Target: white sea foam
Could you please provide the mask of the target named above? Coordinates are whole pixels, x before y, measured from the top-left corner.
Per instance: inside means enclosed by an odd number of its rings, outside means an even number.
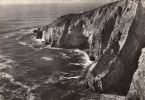
[[[22,36],[19,37],[14,40],[18,40],[22,38]]]
[[[52,49],[57,50],[62,50],[63,48],[52,47],[49,45],[44,47],[45,48],[51,49],[54,50]]]
[[[93,63],[90,59],[87,53],[78,49],[77,49],[73,51],[79,54],[79,55],[82,54],[84,55],[80,58],[83,60],[83,61],[79,63],[70,63],[70,65],[83,65],[84,69],[85,68]]]
[[[28,48],[29,46],[32,50],[34,48],[33,45],[34,44],[29,44]]]
[[[69,65],[75,65],[80,66],[78,65],[82,66],[85,66],[85,63],[69,63]]]
[[[15,81],[12,75],[2,72],[3,73],[0,73],[1,78],[4,78],[9,80],[12,84],[21,86],[21,87],[26,89],[27,91],[27,93],[28,95],[26,100],[35,100],[35,98],[34,94],[30,92],[31,90],[36,88],[36,85],[35,85],[32,87],[27,86],[19,82],[15,82]],[[38,87],[38,86],[37,85],[37,87]]]
[[[1,78],[5,78],[10,80],[10,82],[13,82],[14,81],[13,76],[10,75],[6,73],[2,72],[3,73],[0,73]]]
[[[39,58],[47,61],[52,61],[54,60],[50,57],[43,57]]]
[[[61,54],[62,56],[66,56],[67,54],[60,52],[62,53],[58,53]]]
[[[7,39],[13,36],[14,36],[19,33],[19,34],[26,35],[32,33],[30,30],[29,28],[29,30],[25,29],[21,29],[23,30],[15,31],[15,29],[12,33],[11,31],[11,34],[8,34],[2,38],[0,39]],[[18,40],[23,36],[19,36],[21,37],[16,38],[16,40]]]
[[[41,43],[46,40],[42,39],[35,39],[36,42]]]
[[[36,39],[36,37],[34,36],[32,36],[31,39],[36,42],[37,45],[40,45],[44,44],[45,40],[46,39]]]
[[[72,57],[68,56],[62,56],[62,59],[70,59]]]
[[[9,37],[16,35],[13,33],[8,35],[3,37],[2,39],[6,39],[11,38]]]
[[[70,73],[62,72],[61,73],[61,74],[66,75],[68,75]]]
[[[0,71],[3,69],[7,68],[11,68],[12,66],[9,64],[14,63],[14,61],[10,59],[7,59],[5,56],[1,55],[0,54],[0,59],[4,60],[4,62],[0,63]]]
[[[0,63],[0,70],[7,68],[11,68],[11,66],[10,65],[6,65],[6,63]]]
[[[45,84],[50,83],[54,84],[55,83],[59,81],[59,79],[57,77],[51,76],[45,81]]]
[[[35,84],[31,89],[32,90],[33,90],[39,87],[40,85]]]
[[[23,29],[19,31],[18,32],[23,35],[25,35],[32,34],[34,29],[36,28],[32,28],[30,29]]]
[[[25,46],[28,45],[26,42],[19,42],[20,44]]]
[[[25,42],[20,42],[18,43],[24,46],[27,46],[32,49],[34,49],[33,45],[34,46],[33,44],[28,44]]]
[[[64,80],[67,81],[65,80],[77,79],[81,77],[82,76],[75,76],[71,77],[70,75],[71,75],[70,73],[60,72],[55,72],[57,73],[54,72],[52,76],[51,76],[44,82],[45,84],[52,83],[53,84],[58,82],[59,81],[63,81],[60,83],[65,83]],[[69,75],[68,77],[63,75]],[[60,75],[61,73],[61,77]]]
[[[64,53],[60,53],[61,56],[62,54],[62,59],[70,59],[71,57]]]
[[[77,79],[81,77],[82,76],[78,76],[70,77],[64,77],[64,76],[60,78],[65,79]]]
[[[13,67],[9,65],[15,62],[14,61],[10,59],[6,58],[6,56],[4,56],[0,55],[0,59],[4,60],[4,62],[0,63],[0,80],[3,78],[8,79],[12,84],[21,86],[22,87],[26,89],[27,89],[28,96],[26,100],[35,100],[35,97],[33,93],[30,93],[31,87],[24,85],[23,84],[19,82],[15,82],[15,81],[12,75],[8,74],[9,73],[2,72],[2,69],[6,68],[10,68]],[[32,86],[32,89],[36,88],[36,86],[35,84],[33,88]],[[4,96],[0,95],[0,100],[1,100],[1,98],[4,98],[2,97]]]

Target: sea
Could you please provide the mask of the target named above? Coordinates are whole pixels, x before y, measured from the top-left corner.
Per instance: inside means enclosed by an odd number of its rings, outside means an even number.
[[[85,52],[78,49],[74,49],[52,48],[49,46],[42,45],[41,42],[35,39],[36,35],[33,32],[34,29],[47,25],[57,18],[63,15],[71,13],[79,13],[83,11],[87,11],[99,7],[105,3],[101,3],[95,2],[97,3],[91,3],[69,4],[60,4],[58,3],[54,4],[20,5],[0,5],[0,100],[99,100],[99,95],[85,88],[84,81],[84,75],[82,73],[86,67],[92,63],[89,58]]]

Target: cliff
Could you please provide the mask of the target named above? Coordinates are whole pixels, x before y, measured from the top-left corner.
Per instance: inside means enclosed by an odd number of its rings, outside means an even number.
[[[145,47],[143,50],[142,48],[142,53],[140,57],[138,66],[139,66],[134,75],[133,74],[133,78],[129,92],[127,96],[127,100],[145,100],[145,85],[144,87],[145,81],[145,73],[144,75],[145,71]]]
[[[138,60],[141,53],[141,49],[144,47],[145,43],[145,30],[144,28],[145,22],[143,19],[145,18],[143,6],[142,8],[142,2],[140,1],[128,1],[127,5],[128,4],[129,6],[129,2],[132,2],[131,7],[133,10],[131,11],[133,12],[128,15],[124,13],[122,13],[122,18],[119,18],[120,21],[123,18],[123,23],[119,23],[119,25],[123,25],[123,27],[118,28],[114,37],[116,37],[112,39],[112,43],[108,43],[111,45],[106,47],[108,47],[108,48],[105,53],[102,54],[97,62],[95,67],[93,69],[89,74],[88,77],[89,81],[89,85],[92,87],[93,85],[93,89],[99,93],[109,92],[117,92],[117,93],[122,95],[126,95],[129,89],[132,78],[133,75],[138,66]],[[128,26],[124,26],[129,23],[130,19],[131,20],[131,24]],[[128,21],[124,21],[124,19],[125,17],[126,19],[127,17]],[[93,79],[91,80],[90,81],[90,76]],[[125,32],[124,31],[124,30],[129,30]],[[134,13],[135,15],[135,17],[133,17]],[[132,17],[129,18],[129,16],[132,16]],[[123,31],[119,30],[122,29]],[[121,1],[124,2],[126,1]],[[123,17],[123,16],[124,14],[124,18]]]
[[[43,28],[43,34],[44,32],[43,38],[48,42],[50,42],[51,46],[56,47],[70,48],[89,49],[89,55],[91,60],[95,60],[94,64],[88,68],[88,73],[86,76],[85,83],[87,87],[98,93],[116,93],[122,95],[127,95],[129,90],[132,79],[134,73],[138,67],[138,60],[141,53],[141,49],[145,46],[145,29],[144,27],[145,23],[144,19],[145,17],[143,3],[141,0],[122,0],[120,1],[114,2],[90,11],[82,13],[76,14],[70,14],[62,16]]]

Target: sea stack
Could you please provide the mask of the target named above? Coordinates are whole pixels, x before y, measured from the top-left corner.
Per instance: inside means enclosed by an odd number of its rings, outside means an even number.
[[[36,30],[33,31],[36,32],[37,34],[36,39],[42,39],[42,34],[43,36],[42,30],[43,29],[39,28],[37,30],[37,33]]]

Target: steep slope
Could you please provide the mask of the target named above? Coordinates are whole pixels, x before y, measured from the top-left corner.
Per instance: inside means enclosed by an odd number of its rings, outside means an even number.
[[[47,42],[50,42],[51,46],[55,47],[74,48],[85,49],[89,49],[89,55],[91,60],[95,60],[94,64],[88,69],[88,74],[87,74],[85,82],[87,86],[98,93],[114,93],[114,92],[119,94],[126,95],[129,89],[132,78],[134,73],[138,66],[138,60],[141,53],[141,49],[145,46],[145,31],[144,27],[145,23],[144,19],[145,17],[144,12],[144,8],[142,7],[143,3],[141,0],[121,0],[101,7],[90,11],[78,14],[71,14],[65,15],[57,19],[53,22],[43,28],[44,37]]]
[[[46,34],[45,38],[48,42],[51,39],[53,42],[53,46],[61,47],[72,48],[89,48],[89,47],[92,43],[92,36],[94,33],[95,29],[99,29],[103,28],[105,23],[112,17],[113,13],[115,13],[117,9],[117,7],[115,7],[117,3],[118,2],[110,4],[107,5],[91,11],[78,14],[73,14],[65,15],[57,19],[51,24],[45,27],[44,28],[45,32],[46,30]],[[108,17],[106,17],[106,13],[108,13]],[[113,23],[109,25],[113,25],[115,23]],[[115,8],[115,9],[113,12],[112,10]],[[101,25],[100,23],[102,23],[102,27]],[[112,12],[111,14],[109,13]]]
[[[97,62],[95,68],[90,72],[89,79],[89,85],[93,86],[94,90],[100,93],[102,93],[107,92],[111,90],[111,92],[114,91],[118,93],[119,94],[126,95],[129,89],[131,80],[132,80],[132,77],[135,71],[138,66],[138,60],[141,53],[141,49],[144,47],[145,43],[145,31],[144,27],[145,23],[144,19],[145,17],[143,10],[141,1],[128,1],[133,3],[138,6],[137,7],[135,16],[136,17],[130,20],[133,20],[131,25],[130,26],[129,30],[127,34],[127,35],[122,32],[120,33],[120,30],[117,29],[118,35],[108,48],[106,52],[103,54],[102,54],[100,58]],[[120,42],[122,44],[124,40],[125,40],[124,45],[119,45]],[[122,27],[124,31],[124,29],[127,27]],[[92,80],[90,82],[90,78],[91,76]],[[119,34],[123,34],[121,36],[120,37]],[[127,39],[121,39],[122,38],[126,37],[125,38]],[[127,23],[129,22],[125,22],[123,23]]]
[[[144,87],[145,81],[145,73],[144,75],[145,71],[145,47],[143,50],[142,48],[142,53],[140,57],[138,66],[139,66],[133,77],[132,84],[131,82],[131,87],[127,96],[127,100],[145,100],[145,85]]]

